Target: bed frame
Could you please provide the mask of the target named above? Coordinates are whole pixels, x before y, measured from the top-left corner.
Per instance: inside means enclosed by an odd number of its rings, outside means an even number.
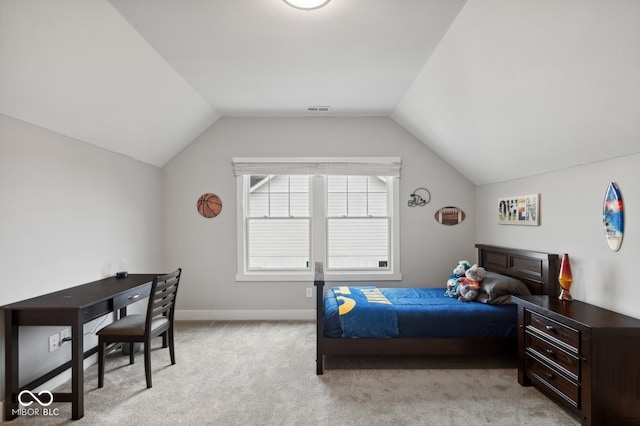
[[[315,266],[316,305],[317,317],[317,347],[316,372],[319,376],[324,372],[324,355],[385,355],[389,356],[436,355],[456,356],[469,354],[482,355],[516,354],[516,338],[388,338],[384,339],[366,338],[325,338],[323,329],[324,317],[324,281],[323,264],[319,261]],[[487,270],[516,278],[525,283],[533,294],[558,295],[558,255],[541,252],[477,244],[477,263]]]

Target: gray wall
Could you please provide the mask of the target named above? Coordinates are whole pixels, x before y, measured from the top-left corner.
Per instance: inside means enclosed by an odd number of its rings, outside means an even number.
[[[160,169],[0,114],[0,254],[3,276],[0,285],[0,306],[9,303],[103,278],[126,266],[130,272],[162,271],[161,173]],[[24,327],[20,329],[21,380],[24,384],[70,359],[70,344],[65,345],[54,352],[48,353],[48,335],[61,331],[62,327]],[[0,328],[0,378],[4,384],[4,314]],[[92,332],[99,324],[95,321],[85,327],[85,349],[98,343]]]
[[[571,292],[576,299],[635,317],[640,319],[640,306],[635,295],[636,281],[633,277],[633,267],[640,257],[640,236],[637,218],[640,207],[640,154],[620,158],[512,181],[478,187],[476,193],[476,242],[569,254],[574,280]],[[540,193],[541,225],[537,227],[505,225],[497,225],[497,197]],[[625,206],[625,233],[622,245],[618,252],[611,251],[605,241],[602,220],[602,203],[608,185],[610,181],[616,182],[621,190]]]
[[[237,156],[402,156],[403,164],[400,191],[402,282],[383,283],[390,286],[441,286],[458,259],[475,260],[474,242],[570,253],[575,280],[572,292],[575,298],[640,318],[628,271],[640,254],[640,242],[632,214],[639,209],[640,154],[532,177],[477,188],[390,118],[222,118],[161,170],[0,114],[0,255],[4,269],[0,305],[105,277],[120,269],[123,258],[130,272],[164,271],[180,266],[185,269],[177,307],[184,318],[281,318],[310,317],[315,301],[304,296],[311,282],[236,282],[236,188],[230,158]],[[68,347],[48,354],[47,337],[60,328],[23,328],[21,376],[25,382],[69,358]],[[626,207],[626,235],[620,252],[611,252],[604,241],[601,218],[602,198],[610,180],[620,184]],[[541,225],[535,228],[496,224],[497,197],[540,192],[541,196]],[[215,192],[225,203],[220,216],[208,220],[197,215],[196,200],[204,192]],[[463,223],[449,228],[433,220],[435,209],[450,205],[460,207],[469,215]],[[408,208],[409,193],[421,185],[430,189],[433,201],[425,207]],[[85,327],[87,345],[96,344],[91,337],[96,322]],[[4,358],[4,327],[0,327],[0,357]],[[4,366],[1,362],[0,379],[4,381]]]
[[[390,118],[222,118],[163,168],[164,222],[166,262],[184,267],[185,273],[178,304],[182,318],[313,318],[314,298],[305,298],[305,289],[312,286],[312,282],[236,282],[236,186],[231,161],[235,156],[289,156],[293,157],[370,156],[400,156],[403,162],[400,183],[401,264],[403,282],[383,282],[384,286],[443,286],[453,267],[459,259],[475,260],[474,239],[474,188],[471,183]],[[207,191],[221,196],[223,207],[221,214],[212,220],[199,217],[195,207],[197,198]],[[470,217],[458,226],[449,227],[438,224],[434,218],[435,210],[445,206],[461,207]],[[431,190],[432,200],[426,207],[407,207],[409,196],[419,186]]]

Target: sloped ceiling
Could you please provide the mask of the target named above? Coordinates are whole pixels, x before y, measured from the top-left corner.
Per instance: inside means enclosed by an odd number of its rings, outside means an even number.
[[[640,1],[557,0],[469,0],[394,112],[393,117],[473,182],[479,184],[509,180],[640,152]]]
[[[221,116],[390,116],[476,184],[497,182],[640,152],[640,2],[629,0],[402,0],[332,0],[325,8],[308,12],[292,9],[280,0],[0,0],[0,113],[5,114],[157,166],[167,162]],[[308,106],[330,106],[329,112],[310,113]]]
[[[101,0],[0,0],[0,113],[29,122],[50,130],[159,166],[167,162],[217,119],[217,113],[122,17],[108,2]]]

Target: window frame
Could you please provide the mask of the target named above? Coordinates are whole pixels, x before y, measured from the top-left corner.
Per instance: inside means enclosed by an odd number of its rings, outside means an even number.
[[[252,273],[275,272],[281,272],[286,274],[310,272],[311,268],[312,228],[311,224],[313,219],[311,209],[312,200],[311,183],[312,176],[304,175],[284,175],[266,175],[267,193],[267,216],[257,216],[249,211],[252,207],[250,202],[251,190],[251,177],[256,175],[246,175],[243,179],[243,191],[244,201],[246,208],[243,213],[244,217],[245,235],[245,254],[244,258],[245,266],[245,271]],[[251,258],[250,253],[250,235],[246,232],[250,227],[251,222],[259,222],[264,220],[271,221],[285,221],[291,219],[301,222],[306,222],[308,241],[308,257],[306,267],[296,267],[277,269],[266,269],[250,265]],[[307,203],[306,215],[292,215],[291,204],[291,198],[294,193],[291,189],[291,176],[307,176],[307,191],[303,194],[308,194]],[[275,191],[271,192],[271,185],[275,177],[287,177],[287,185],[287,204],[286,213],[282,215],[272,212],[273,197],[282,192]]]
[[[324,258],[325,264],[324,271],[332,273],[340,273],[344,272],[351,273],[378,273],[382,271],[392,271],[390,266],[393,250],[391,238],[392,232],[392,205],[393,201],[392,196],[393,183],[390,177],[385,177],[384,183],[385,207],[385,215],[373,215],[370,207],[371,195],[376,192],[370,191],[369,184],[369,179],[379,179],[381,176],[363,176],[343,175],[337,176],[346,178],[343,194],[345,198],[344,210],[337,215],[329,213],[331,203],[330,198],[331,194],[338,194],[338,192],[329,191],[331,176],[327,175],[323,177],[325,181],[324,197],[325,211],[324,220],[326,224],[324,235],[326,242],[325,254]],[[348,268],[337,266],[331,266],[330,258],[332,257],[330,251],[330,221],[356,221],[369,220],[383,220],[386,224],[386,244],[387,266],[374,268],[374,267]],[[355,200],[356,194],[364,195],[364,214],[352,214],[350,206],[350,201]],[[350,178],[356,178],[361,177],[365,178],[365,187],[364,192],[351,189],[349,184]]]
[[[402,279],[400,268],[399,171],[400,157],[372,158],[233,158],[236,169],[237,237],[237,264],[236,281],[309,281],[314,279],[314,262],[323,262],[325,266],[325,281],[398,281]],[[290,271],[280,270],[249,270],[247,266],[247,232],[246,225],[248,202],[248,191],[245,187],[244,175],[259,174],[246,169],[238,170],[240,164],[245,167],[276,165],[270,174],[308,174],[299,172],[289,173],[281,166],[289,164],[310,166],[310,224],[311,224],[309,269],[304,271],[294,270]],[[387,199],[390,223],[389,238],[389,267],[381,270],[327,270],[327,187],[326,173],[322,171],[326,167],[337,167],[338,171],[331,174],[338,175],[354,175],[350,171],[353,165],[379,165],[392,164],[397,168],[398,176],[386,176],[391,179],[387,185]],[[377,170],[367,175],[387,175]]]

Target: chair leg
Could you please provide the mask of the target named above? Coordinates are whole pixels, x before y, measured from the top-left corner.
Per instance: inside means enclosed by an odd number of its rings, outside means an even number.
[[[129,342],[129,350],[130,364],[134,364],[135,348],[135,342]]]
[[[146,339],[144,343],[144,354],[145,372],[147,388],[152,388],[151,369],[151,350],[150,339]]]
[[[168,339],[171,363],[172,365],[176,363],[175,358],[175,352],[174,339],[173,326],[170,326],[170,327],[167,332],[167,335]]]
[[[99,338],[98,357],[98,388],[102,388],[104,384],[104,368],[105,348],[105,344],[101,338]]]
[[[162,346],[163,348],[167,348],[167,339],[168,341],[167,331],[166,331],[161,335],[162,337]]]

